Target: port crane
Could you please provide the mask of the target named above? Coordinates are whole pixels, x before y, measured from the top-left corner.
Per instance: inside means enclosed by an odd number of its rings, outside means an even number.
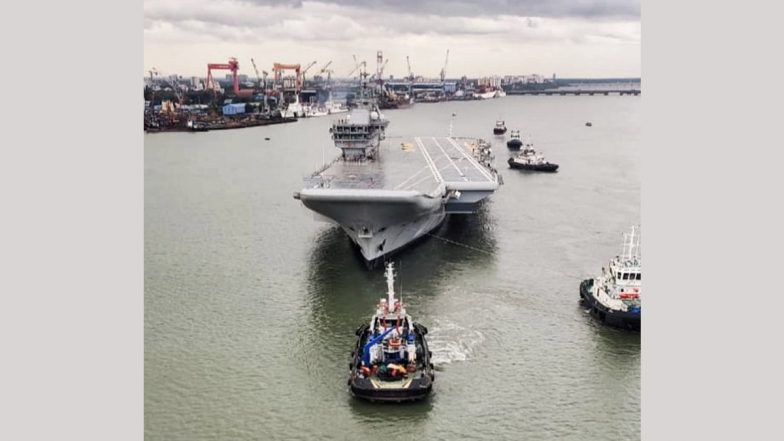
[[[380,80],[381,76],[381,73],[383,69],[382,65],[384,58],[383,60],[383,55],[382,51],[377,51],[377,69],[376,74],[379,78]]]
[[[184,99],[184,95],[181,87],[179,83],[176,78],[173,80],[170,78],[166,78],[161,81],[159,79],[159,84],[161,84],[165,87],[170,88],[172,92],[177,100],[179,107],[179,109],[176,106],[174,107],[175,111],[180,109],[182,107]],[[156,70],[155,75],[160,75]]]
[[[257,88],[261,89],[262,93],[262,110],[266,110],[267,104],[267,96],[266,79],[268,75],[267,71],[262,71],[263,75],[263,80],[259,73],[259,71],[256,64],[254,58],[250,58],[256,75],[257,81]]]
[[[376,73],[371,76],[369,80],[373,81],[374,77],[380,91],[384,91],[383,82],[383,72],[389,60],[388,58],[384,59],[382,51],[377,51],[377,69]]]
[[[282,80],[282,72],[286,70],[291,70],[295,71],[295,91],[298,95],[302,85],[300,72],[301,72],[301,64],[293,64],[273,63],[273,69],[274,81],[277,83]]]
[[[148,71],[150,75],[150,87],[151,93],[150,104],[150,108],[153,109],[154,107],[155,92],[154,83],[154,75],[158,75],[159,74],[156,68],[154,67],[153,67]]]
[[[377,73],[375,73],[368,79],[372,80],[375,79],[380,83],[384,82],[383,81],[383,72],[389,60],[387,58],[382,65],[381,63],[381,65]]]
[[[207,77],[207,88],[215,90],[215,82],[212,74],[212,70],[228,70],[232,73],[233,79],[233,91],[236,96],[239,92],[239,87],[238,76],[239,64],[236,58],[232,57],[228,61],[227,63],[209,63],[207,66],[208,70]]]
[[[313,61],[305,67],[302,71],[301,76],[302,76],[301,83],[304,87],[305,78],[305,75],[308,70],[314,66],[317,62],[318,61]]]
[[[327,68],[332,64],[332,60],[331,60],[325,64],[320,70],[320,74],[322,74],[326,73],[327,75],[327,82],[328,84],[331,79],[331,75],[334,71]]]
[[[257,87],[262,87],[261,82],[261,80],[258,69],[255,62],[253,58],[251,58],[252,65],[256,75],[257,81]]]
[[[363,76],[363,72],[360,67],[365,67],[366,69],[366,61],[358,62],[355,55],[353,55],[355,66],[348,74],[349,78],[355,71],[359,70],[359,74],[361,78]]]
[[[448,62],[449,53],[449,49],[447,49],[446,53],[446,57],[444,65],[440,73],[440,78],[441,82],[444,82],[446,73],[446,70]]]

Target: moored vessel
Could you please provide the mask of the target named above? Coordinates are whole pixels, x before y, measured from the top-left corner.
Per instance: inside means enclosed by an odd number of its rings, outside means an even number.
[[[305,105],[301,103],[298,95],[295,95],[295,100],[292,102],[287,104],[283,110],[281,111],[281,115],[285,118],[294,118],[292,117],[302,118],[306,117],[310,111],[309,106]]]
[[[352,394],[356,397],[372,401],[390,401],[397,402],[418,400],[424,398],[431,392],[435,374],[425,336],[428,332],[427,328],[413,321],[401,300],[395,298],[393,265],[391,262],[386,265],[387,299],[381,299],[374,314],[369,322],[363,324],[356,330],[357,340],[352,356],[348,384]]]
[[[610,260],[608,269],[602,268],[602,273],[599,277],[582,281],[580,285],[580,299],[589,308],[589,312],[604,324],[617,327],[630,329],[639,331],[641,327],[641,271],[640,238],[637,228],[633,226],[630,233],[624,235],[623,253]]]
[[[501,89],[493,86],[487,85],[480,85],[471,95],[476,99],[489,99],[506,96],[506,93]]]

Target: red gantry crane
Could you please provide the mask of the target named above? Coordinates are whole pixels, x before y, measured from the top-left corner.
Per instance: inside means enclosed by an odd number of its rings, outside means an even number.
[[[295,82],[295,92],[298,94],[302,86],[301,79],[301,64],[293,64],[273,63],[273,69],[274,81],[277,83],[281,81],[282,77],[282,72],[285,70],[294,70],[296,75]]]
[[[229,59],[228,63],[223,64],[217,63],[211,63],[207,65],[208,69],[207,80],[207,88],[215,90],[215,83],[212,74],[212,70],[228,70],[232,72],[233,78],[233,90],[235,95],[239,94],[239,87],[238,76],[239,64],[236,58],[233,57]]]

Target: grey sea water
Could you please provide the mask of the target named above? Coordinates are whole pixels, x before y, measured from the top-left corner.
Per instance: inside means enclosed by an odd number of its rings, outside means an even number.
[[[476,216],[451,216],[435,234],[452,242],[430,237],[396,256],[409,313],[430,329],[429,340],[438,367],[433,395],[424,402],[406,405],[376,405],[355,401],[347,391],[346,381],[355,328],[369,317],[386,288],[382,270],[367,271],[341,229],[319,222],[291,195],[301,188],[303,177],[337,154],[329,139],[329,116],[274,126],[201,133],[145,134],[145,439],[150,440],[396,439],[583,440],[640,438],[640,335],[601,327],[578,304],[579,281],[597,274],[621,249],[622,233],[640,220],[640,97],[627,96],[513,96],[485,101],[418,104],[410,109],[383,112],[391,122],[388,135],[446,135],[454,112],[454,136],[481,136],[495,143],[496,164],[505,182]],[[505,141],[491,134],[496,119],[504,119],[509,129],[520,129],[548,159],[561,165],[557,174],[529,174],[508,168]]]

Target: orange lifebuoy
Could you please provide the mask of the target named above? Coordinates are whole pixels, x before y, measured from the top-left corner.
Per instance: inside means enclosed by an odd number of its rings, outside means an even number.
[[[406,369],[402,366],[395,364],[391,364],[391,363],[387,365],[388,369],[392,370],[395,374],[399,374],[403,375],[407,374],[407,373]]]

